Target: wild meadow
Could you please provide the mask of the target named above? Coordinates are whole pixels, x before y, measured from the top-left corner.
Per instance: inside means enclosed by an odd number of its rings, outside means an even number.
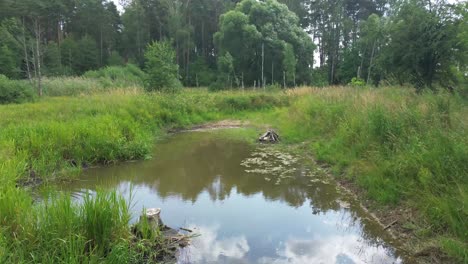
[[[131,88],[85,96],[44,98],[35,102],[0,106],[0,213],[2,239],[0,243],[0,259],[4,262],[51,262],[64,263],[90,261],[136,260],[144,255],[130,243],[129,222],[129,204],[115,193],[100,192],[96,197],[88,196],[83,204],[77,204],[64,195],[54,195],[42,202],[36,201],[22,185],[28,185],[38,179],[45,182],[67,179],[79,172],[83,166],[106,165],[121,161],[149,158],[155,140],[172,128],[182,128],[210,121],[232,118],[249,119],[257,124],[267,124],[278,129],[286,145],[307,142],[306,153],[331,166],[331,172],[340,180],[352,183],[366,199],[371,200],[374,208],[409,208],[415,218],[402,224],[421,241],[420,247],[435,246],[461,261],[466,260],[467,222],[468,161],[467,108],[465,99],[446,93],[415,94],[411,89],[390,87],[374,89],[343,87],[325,88],[303,88],[282,92],[265,92],[245,91],[212,93],[202,89],[188,89],[176,94],[146,93]]]
[[[396,208],[410,211],[409,216],[398,219],[403,228],[414,235],[418,240],[418,248],[433,246],[463,261],[468,261],[467,243],[468,239],[468,169],[468,108],[465,99],[443,92],[437,94],[431,93],[417,94],[412,90],[395,87],[359,89],[344,87],[324,88],[326,89],[306,88],[290,91],[291,96],[298,96],[291,106],[275,112],[269,118],[274,120],[289,143],[307,142],[308,149],[316,159],[331,166],[331,172],[342,181],[350,183],[362,194],[361,198],[370,200],[375,211]]]
[[[148,158],[156,138],[164,134],[167,129],[187,127],[191,125],[226,118],[233,114],[248,111],[260,111],[288,105],[289,99],[278,94],[246,93],[209,93],[201,91],[188,91],[177,94],[146,94],[131,90],[87,96],[45,98],[32,103],[5,105],[0,107],[0,220],[2,238],[0,242],[0,263],[72,263],[95,262],[121,263],[136,262],[146,254],[132,242],[129,226],[129,206],[124,199],[115,193],[100,192],[94,197],[88,196],[82,204],[73,203],[70,197],[52,195],[44,201],[35,201],[26,186],[39,180],[45,182],[68,179],[84,167],[92,165],[106,165],[120,161]]]
[[[245,120],[253,126],[277,128],[284,144],[300,148],[305,156],[315,159],[344,186],[356,193],[358,198],[382,219],[397,223],[389,229],[402,233],[410,255],[422,256],[427,262],[468,263],[468,34],[468,1],[378,0],[336,1],[274,0],[204,1],[160,0],[156,1],[48,0],[0,1],[0,263],[142,263],[154,261],[162,247],[159,232],[136,240],[129,227],[131,203],[116,192],[101,191],[85,196],[80,203],[48,186],[55,182],[74,179],[85,167],[110,165],[125,161],[149,159],[155,142],[171,131],[222,119]]]

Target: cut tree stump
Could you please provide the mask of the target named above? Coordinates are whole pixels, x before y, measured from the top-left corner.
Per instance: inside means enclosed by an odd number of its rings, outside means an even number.
[[[164,238],[166,243],[172,247],[177,245],[180,247],[185,247],[189,245],[191,236],[189,235],[180,234],[178,231],[165,225],[162,221],[160,216],[161,210],[160,208],[150,208],[145,211],[143,215],[140,216],[140,223],[137,224],[134,229],[134,233],[140,232],[138,229],[141,222],[145,219],[151,227],[153,231],[159,230],[162,234]],[[180,229],[184,230],[192,232],[191,230],[187,229]]]
[[[269,129],[267,132],[260,136],[258,140],[261,142],[276,143],[280,141],[280,138],[278,134],[273,130]]]
[[[161,226],[165,226],[164,225],[160,217],[161,209],[159,208],[149,208],[148,210],[147,208],[145,214],[140,217],[140,220],[141,222],[142,218],[141,220],[142,217],[146,217],[147,222],[155,229]]]

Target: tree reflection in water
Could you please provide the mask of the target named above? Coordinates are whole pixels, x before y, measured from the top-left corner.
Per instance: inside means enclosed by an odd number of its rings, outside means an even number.
[[[368,263],[400,263],[393,249],[381,239],[389,241],[380,227],[371,221],[362,220],[365,215],[353,202],[350,209],[343,208],[337,200],[346,198],[337,189],[335,184],[325,181],[314,173],[315,168],[305,165],[297,157],[284,159],[278,158],[281,154],[267,146],[251,144],[226,137],[222,133],[192,132],[176,135],[157,145],[152,160],[122,164],[113,167],[93,169],[86,172],[80,180],[63,187],[73,191],[94,190],[97,186],[118,189],[124,193],[128,191],[130,184],[134,186],[135,215],[144,207],[162,207],[163,221],[172,226],[184,226],[197,229],[201,236],[194,240],[194,245],[182,252],[179,261],[183,263]],[[248,164],[249,159],[257,161]],[[275,170],[281,166],[284,170]]]

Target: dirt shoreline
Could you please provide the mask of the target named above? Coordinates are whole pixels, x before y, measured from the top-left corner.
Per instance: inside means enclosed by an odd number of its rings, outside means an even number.
[[[418,223],[421,223],[421,218],[417,210],[408,205],[403,204],[396,206],[387,206],[379,205],[375,202],[365,197],[365,192],[361,189],[352,181],[343,177],[338,177],[330,173],[328,164],[321,163],[316,164],[328,172],[329,177],[335,180],[337,185],[351,196],[359,204],[362,209],[372,217],[374,221],[380,225],[393,239],[401,243],[400,249],[405,253],[405,263],[431,264],[454,263],[458,262],[448,256],[429,239],[418,238],[415,232],[418,228],[409,228],[412,226],[416,227]],[[315,157],[310,158],[315,161]]]
[[[250,122],[246,121],[237,120],[233,120],[227,119],[228,120],[224,120],[213,122],[205,123],[200,125],[196,125],[191,127],[187,129],[182,129],[170,131],[174,133],[181,132],[202,131],[207,131],[211,130],[222,129],[239,128],[246,127],[250,126]]]

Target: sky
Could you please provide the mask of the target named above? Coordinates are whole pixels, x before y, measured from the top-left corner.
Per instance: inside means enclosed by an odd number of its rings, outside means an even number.
[[[123,8],[122,5],[120,5],[119,1],[121,0],[110,0],[114,2],[118,9],[121,13],[123,12]],[[467,1],[465,0],[447,0],[448,3],[459,3],[463,1]]]
[[[114,1],[114,3],[117,7],[117,8],[121,14],[123,12],[123,8],[122,5],[120,5],[119,1],[121,0],[111,0],[113,3]]]

